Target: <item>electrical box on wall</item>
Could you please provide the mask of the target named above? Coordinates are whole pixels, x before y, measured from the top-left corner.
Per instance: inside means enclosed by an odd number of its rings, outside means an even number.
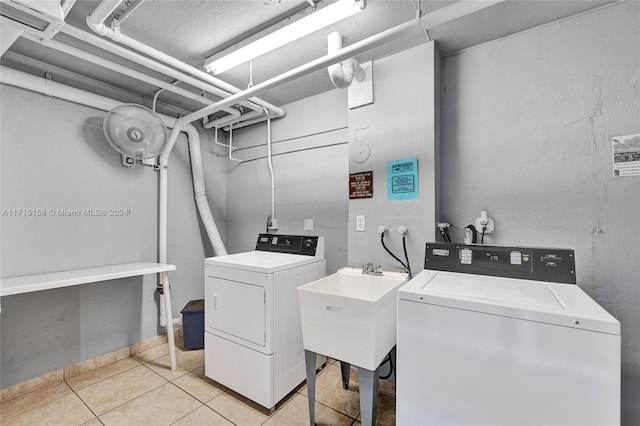
[[[361,82],[359,82],[354,79],[348,89],[348,105],[349,109],[352,109],[366,105],[373,104],[373,72],[372,61],[361,63],[360,67],[365,71],[366,75],[365,79]]]

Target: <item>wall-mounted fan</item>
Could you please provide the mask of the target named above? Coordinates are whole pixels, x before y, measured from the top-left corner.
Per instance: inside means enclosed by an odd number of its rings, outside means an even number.
[[[114,149],[122,155],[122,162],[124,166],[133,167],[139,162],[157,157],[160,153],[167,138],[167,130],[161,118],[155,113],[146,107],[135,104],[122,104],[110,110],[104,120],[103,127],[106,138]]]

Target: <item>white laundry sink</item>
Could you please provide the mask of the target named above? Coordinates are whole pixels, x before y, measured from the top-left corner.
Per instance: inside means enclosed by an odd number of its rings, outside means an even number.
[[[397,290],[408,278],[407,273],[385,272],[381,275],[365,275],[360,268],[342,268],[336,273],[298,288],[298,294],[300,305],[304,349],[331,357],[370,370],[374,371],[396,343]]]

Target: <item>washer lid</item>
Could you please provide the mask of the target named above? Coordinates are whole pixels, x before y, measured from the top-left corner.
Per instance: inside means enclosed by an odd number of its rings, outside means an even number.
[[[205,265],[225,267],[235,269],[266,273],[272,273],[324,260],[324,258],[301,255],[262,251],[251,251],[223,256],[213,257],[205,259]]]
[[[496,315],[612,334],[620,335],[620,323],[576,285],[456,273],[424,270],[399,290],[399,299]]]

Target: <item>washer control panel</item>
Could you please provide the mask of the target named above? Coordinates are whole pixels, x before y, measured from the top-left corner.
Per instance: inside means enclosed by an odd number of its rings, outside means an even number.
[[[466,245],[451,243],[427,243],[425,254],[425,269],[476,274],[554,282],[575,284],[576,280],[574,251],[570,249],[538,248],[479,245]]]

